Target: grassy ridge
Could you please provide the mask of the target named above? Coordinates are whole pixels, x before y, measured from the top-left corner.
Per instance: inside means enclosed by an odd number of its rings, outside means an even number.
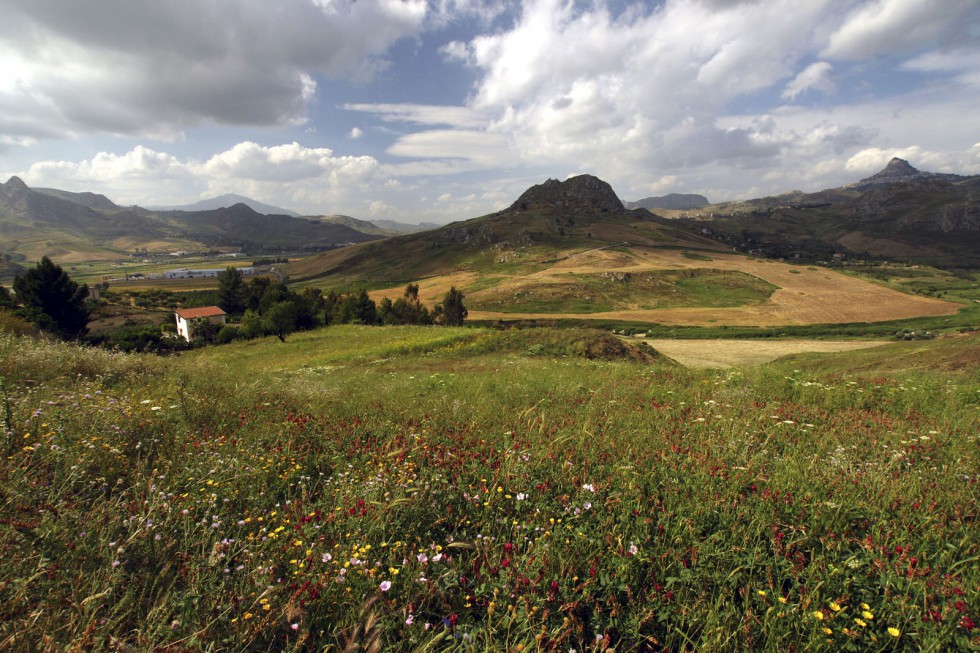
[[[0,476],[3,517],[0,527],[0,648],[7,650],[315,650],[376,645],[382,650],[736,650],[952,650],[977,646],[980,534],[977,523],[979,377],[974,366],[951,376],[911,370],[846,373],[805,360],[728,373],[698,372],[661,364],[587,357],[599,337],[583,332],[498,332],[462,329],[337,327],[278,342],[260,341],[164,359],[120,355],[0,334],[1,418],[7,422]],[[915,345],[953,347],[946,340]],[[976,335],[957,346],[977,347]]]

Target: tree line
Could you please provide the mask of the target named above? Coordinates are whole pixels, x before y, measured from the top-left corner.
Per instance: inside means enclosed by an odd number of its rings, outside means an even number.
[[[294,291],[282,283],[259,276],[246,283],[237,268],[228,267],[218,278],[217,305],[229,315],[240,318],[239,326],[229,325],[214,334],[215,341],[222,342],[239,337],[252,338],[264,335],[274,335],[284,342],[289,333],[335,324],[390,325],[431,325],[461,326],[467,317],[463,293],[454,287],[447,292],[442,302],[436,305],[431,312],[420,302],[418,284],[409,284],[401,297],[394,301],[384,297],[379,304],[372,300],[365,289],[343,293],[331,290],[326,293],[317,288],[307,288],[299,292]]]

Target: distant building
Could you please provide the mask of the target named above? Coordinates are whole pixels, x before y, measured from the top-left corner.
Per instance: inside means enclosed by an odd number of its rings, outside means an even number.
[[[193,336],[192,329],[192,320],[199,318],[205,318],[213,323],[224,326],[226,322],[226,314],[223,310],[216,306],[206,306],[208,307],[178,309],[175,313],[177,329],[178,334],[190,343]]]
[[[209,269],[199,269],[179,268],[165,272],[165,278],[170,279],[199,278],[210,278],[217,277],[224,272],[226,268]],[[243,275],[251,275],[255,273],[254,266],[235,268]]]

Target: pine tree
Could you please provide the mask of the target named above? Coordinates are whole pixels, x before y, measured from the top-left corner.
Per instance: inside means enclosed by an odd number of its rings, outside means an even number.
[[[34,268],[16,277],[13,285],[17,302],[22,305],[21,314],[31,320],[41,329],[55,334],[64,339],[76,339],[85,336],[89,314],[84,302],[88,294],[88,286],[75,283],[64,270],[50,261],[49,257],[44,257]]]
[[[443,302],[435,307],[434,313],[436,317],[436,321],[440,324],[448,326],[462,326],[468,314],[467,310],[463,304],[464,294],[453,286],[444,297]]]
[[[248,290],[242,278],[241,272],[233,267],[227,267],[219,276],[218,300],[217,305],[228,314],[242,314],[247,307]]]

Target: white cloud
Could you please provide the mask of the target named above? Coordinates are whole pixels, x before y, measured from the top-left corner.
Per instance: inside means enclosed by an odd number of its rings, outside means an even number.
[[[404,103],[396,104],[380,104],[352,103],[340,107],[346,110],[374,114],[386,122],[403,122],[426,126],[443,125],[461,128],[481,127],[487,125],[487,115],[470,107],[458,106],[442,106]]]
[[[875,0],[862,3],[850,13],[842,26],[831,35],[823,54],[827,57],[845,59],[865,59],[879,55],[900,54],[923,47],[939,43],[948,47],[967,40],[976,40],[976,33],[969,33],[977,27],[977,5],[975,0],[944,0],[940,3],[933,0]]]
[[[362,137],[364,132],[359,127],[353,127],[348,134],[348,138],[352,140],[358,139]]]
[[[831,93],[837,88],[831,78],[831,74],[833,69],[832,65],[826,62],[817,62],[809,66],[802,71],[787,85],[782,94],[783,98],[793,101],[801,94],[809,90],[817,90],[826,93]]]
[[[125,0],[107,0],[97,3],[52,3],[29,0],[7,0],[0,26],[0,65],[6,81],[0,84],[1,129],[10,136],[65,136],[87,132],[147,135],[174,134],[184,127],[206,121],[229,124],[270,125],[304,121],[307,104],[317,92],[316,75],[366,79],[386,66],[383,55],[393,43],[422,30],[429,10],[424,0],[377,0],[369,3],[350,0],[278,0],[273,3],[227,3],[220,0],[173,0],[163,3],[136,3]]]
[[[362,194],[384,187],[385,176],[376,160],[370,157],[337,157],[327,148],[307,148],[295,143],[267,147],[251,142],[242,142],[203,161],[185,160],[140,146],[122,155],[103,152],[86,161],[49,161],[34,163],[29,169],[18,174],[31,186],[51,186],[68,190],[103,192],[120,203],[148,205],[178,204],[225,193],[239,193],[261,201],[284,204],[316,213],[333,204],[355,201]]]

